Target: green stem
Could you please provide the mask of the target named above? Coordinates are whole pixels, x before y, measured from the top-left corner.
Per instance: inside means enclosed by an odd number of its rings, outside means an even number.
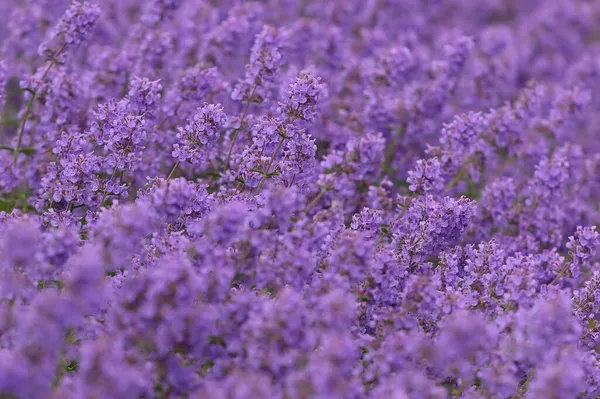
[[[259,194],[268,176],[271,167],[274,161],[286,138],[285,134],[281,133],[281,138],[267,166],[267,170],[263,172],[263,177],[260,182],[257,188],[256,195]],[[298,111],[300,107],[299,103],[293,114],[287,118],[284,122],[279,125],[281,127],[285,127],[289,124],[293,124],[297,116]],[[284,128],[283,130],[285,133],[286,129]],[[264,152],[264,146],[263,149]]]
[[[181,161],[177,161],[173,166],[170,171],[170,172],[167,177],[166,180],[169,180],[173,175],[178,166],[179,166],[180,162]]]
[[[548,286],[552,286],[553,285],[560,280],[560,278],[566,275],[567,275],[568,272],[570,267],[571,266],[573,261],[571,259],[571,263],[570,264],[566,264],[565,263],[564,268],[559,268],[558,272],[557,270],[557,275],[548,285]]]
[[[34,91],[28,103],[20,125],[17,145],[14,151],[14,155],[13,164],[17,161],[21,146],[26,123],[27,121],[37,95],[37,91]],[[56,57],[59,57],[65,49],[66,43],[55,56],[51,59],[49,64],[45,71],[40,79],[40,83],[43,83],[45,79],[56,62]]]
[[[513,399],[518,399],[523,397],[523,396],[527,391],[527,387],[528,385],[534,377],[535,373],[533,371],[528,378],[526,380],[519,388],[517,393],[510,398]]]
[[[170,187],[169,180],[172,176],[180,163],[180,161],[177,161],[173,166],[169,174],[166,179],[166,187],[165,192],[163,198],[163,203],[165,203],[169,190]]]
[[[321,188],[321,190],[317,195],[309,204],[305,209],[304,212],[307,213],[316,205],[325,194],[327,192],[332,188],[335,181],[341,174],[340,170],[334,176],[332,181],[324,188]]]
[[[322,189],[321,190],[317,195],[306,208],[304,213],[308,213],[320,200],[325,194],[328,190]]]
[[[383,166],[383,176],[388,175],[392,172],[391,165],[394,159],[395,155],[400,139],[402,136],[406,127],[406,124],[403,124],[399,130],[394,133],[390,144],[386,149],[384,161]]]
[[[29,147],[33,147],[33,136],[38,124],[37,120],[36,122],[32,129],[30,130],[29,135]],[[25,173],[23,181],[23,190],[27,192],[28,186],[27,173]],[[28,156],[25,162],[25,169],[26,171],[29,165],[30,159]]]
[[[107,191],[106,187],[105,187],[103,195],[99,205],[101,208],[107,195]],[[117,166],[115,166],[113,170],[112,174],[107,183],[107,184],[112,180],[115,175],[117,170]]]
[[[258,85],[255,84],[249,97],[248,98],[243,110],[242,115],[240,121],[240,125],[234,132],[230,146],[228,152],[225,163],[225,169],[228,169],[232,151],[240,131],[243,123],[248,111],[251,100],[255,92]]]
[[[547,285],[551,286],[555,284],[562,276],[562,274],[559,274]]]
[[[277,147],[276,148],[267,166],[267,168],[263,175],[263,176],[258,186],[256,192],[257,196],[260,192],[268,176],[268,174],[273,163],[284,142],[286,137],[282,135]]]
[[[156,127],[157,130],[161,130],[166,122],[170,117],[169,115],[166,115]],[[175,108],[174,109],[173,116],[175,117],[183,101],[179,101]]]

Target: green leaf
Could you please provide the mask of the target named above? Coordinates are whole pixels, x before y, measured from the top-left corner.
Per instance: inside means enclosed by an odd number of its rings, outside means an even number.
[[[26,155],[27,156],[29,156],[37,152],[37,149],[36,149],[32,147],[23,147],[18,150],[19,153],[22,153]],[[16,150],[12,149],[13,152],[16,152],[14,151]],[[6,149],[5,147],[4,149]]]
[[[225,341],[223,336],[218,336],[212,335],[210,336],[209,337],[209,344],[214,345],[219,345],[223,347],[227,346],[226,345]]]
[[[173,349],[173,353],[178,354],[187,354],[187,351],[183,348],[177,348],[177,347]]]
[[[196,174],[195,177],[198,178],[202,178],[213,177],[218,178],[221,176],[219,172],[209,171],[210,172],[205,172]]]
[[[78,363],[76,360],[72,360],[70,363],[65,366],[65,371],[70,373],[75,372],[77,371],[78,367]]]
[[[214,366],[214,362],[211,360],[206,360],[203,364],[200,373],[203,378],[209,370]]]
[[[366,295],[360,295],[359,298],[360,301],[363,302],[370,302],[371,300],[370,296]]]
[[[240,281],[246,278],[246,275],[244,273],[238,272],[236,272],[232,279],[232,283]]]
[[[261,174],[263,176],[265,176],[265,172],[259,169],[255,168],[254,168],[249,171],[254,172]]]
[[[9,213],[14,209],[15,209],[17,204],[16,200],[12,199],[8,199],[0,198],[0,211],[4,211],[8,213]]]
[[[594,328],[596,324],[596,320],[592,319],[588,319],[588,329],[592,329]]]
[[[75,329],[70,328],[67,332],[65,339],[68,343],[74,345],[78,345],[80,342],[80,340]]]

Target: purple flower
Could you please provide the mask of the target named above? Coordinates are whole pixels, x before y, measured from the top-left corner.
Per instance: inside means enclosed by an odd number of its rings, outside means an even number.
[[[130,83],[127,95],[129,112],[142,116],[149,120],[153,119],[153,114],[158,109],[160,102],[162,87],[159,81],[151,81],[148,79],[142,79],[135,77]]]
[[[287,32],[283,29],[276,28],[271,26],[265,25],[261,31],[256,37],[250,53],[250,63],[246,66],[247,70],[244,78],[237,83],[232,92],[231,96],[233,100],[246,101],[263,101],[268,95],[268,91],[282,63],[282,57],[281,50],[285,45],[287,38]]]
[[[312,77],[308,72],[300,72],[296,78],[295,82],[289,85],[289,87],[286,91],[284,100],[279,103],[279,112],[293,120],[297,118],[307,121],[313,121],[316,116],[316,107],[325,94],[325,86],[320,83],[321,77]]]
[[[440,163],[436,157],[428,160],[418,160],[415,166],[415,169],[408,172],[409,177],[406,181],[410,184],[409,189],[412,191],[418,191],[427,192],[439,190],[443,184],[441,177]]]
[[[0,280],[0,398],[283,398],[290,399],[451,398],[600,398],[600,260],[598,256],[600,208],[600,49],[594,16],[600,15],[600,1],[476,1],[206,1],[150,0],[103,1],[97,6],[82,0],[0,0]]]
[[[207,104],[197,109],[197,113],[192,117],[184,127],[180,128],[177,134],[180,143],[174,145],[174,149],[172,153],[173,157],[183,162],[189,162],[195,165],[203,165],[209,158],[211,149],[215,146],[220,134],[220,129],[225,122],[226,118],[223,108],[220,104]]]
[[[62,17],[54,28],[50,32],[47,40],[43,42],[38,50],[39,54],[51,58],[61,55],[81,44],[90,33],[94,27],[100,15],[100,8],[96,4],[85,1],[72,0],[69,6]]]
[[[584,227],[578,226],[574,236],[569,237],[569,241],[566,245],[573,260],[571,267],[571,273],[573,277],[578,278],[581,273],[580,267],[583,264],[595,255],[596,249],[600,243],[598,239],[599,235],[596,231],[596,226],[588,227]]]

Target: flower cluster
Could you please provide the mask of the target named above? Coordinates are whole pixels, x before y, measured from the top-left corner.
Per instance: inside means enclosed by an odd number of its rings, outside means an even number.
[[[197,113],[192,117],[184,127],[179,129],[177,136],[181,144],[174,144],[173,157],[181,161],[189,161],[193,164],[202,164],[210,153],[211,148],[215,146],[220,136],[220,129],[224,124],[226,117],[222,107],[218,104],[207,104],[197,109]]]
[[[71,3],[63,16],[56,25],[49,33],[48,39],[40,44],[39,53],[49,58],[57,56],[81,44],[89,34],[94,27],[100,15],[100,9],[96,4],[77,0],[72,0]]]
[[[0,398],[232,399],[529,398],[600,399],[600,122],[599,2],[586,0],[288,1],[101,0],[1,0],[0,5],[0,241]]]

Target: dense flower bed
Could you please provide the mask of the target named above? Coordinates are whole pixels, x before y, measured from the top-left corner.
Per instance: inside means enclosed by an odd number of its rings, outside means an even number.
[[[146,0],[2,0],[0,12],[0,398],[214,398],[219,399],[600,398],[600,268],[596,227],[600,220],[600,2],[585,0],[329,0]]]

